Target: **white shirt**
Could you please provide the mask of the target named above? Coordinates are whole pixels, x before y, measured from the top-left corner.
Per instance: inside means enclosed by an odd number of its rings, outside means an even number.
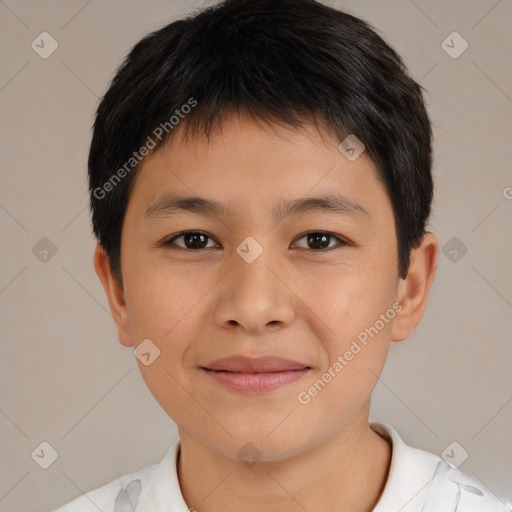
[[[370,421],[370,428],[387,438],[392,443],[392,456],[389,474],[384,490],[373,512],[511,512],[512,510],[482,484],[460,470],[453,468],[439,456],[407,445],[391,425]],[[169,449],[161,462],[132,473],[121,476],[110,483],[90,492],[59,508],[55,512],[151,512],[185,512],[194,511],[185,502],[180,489],[176,466],[180,443],[178,439]]]

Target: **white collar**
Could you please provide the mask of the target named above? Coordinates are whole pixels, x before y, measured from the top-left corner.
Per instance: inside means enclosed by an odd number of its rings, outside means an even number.
[[[397,431],[389,424],[369,421],[370,428],[390,441],[392,448],[392,455],[389,473],[384,490],[373,512],[439,512],[439,504],[448,505],[456,502],[455,507],[445,509],[452,511],[458,510],[459,499],[463,511],[490,510],[489,505],[493,506],[492,510],[507,512],[508,508],[488,492],[486,498],[481,498],[483,492],[470,485],[480,485],[460,471],[452,468],[437,455],[408,445],[403,441]],[[186,512],[190,511],[182,496],[177,473],[177,458],[181,444],[178,438],[171,446],[160,463],[146,468],[141,474],[143,482],[142,489],[135,508],[130,507],[126,509],[120,506],[120,510],[133,510],[133,512],[154,512],[158,511],[175,512]],[[461,488],[467,491],[460,500]]]
[[[419,511],[425,501],[428,490],[437,466],[442,459],[438,456],[429,452],[409,446],[403,441],[398,433],[391,425],[377,422],[370,422],[370,428],[389,440],[392,446],[392,457],[388,477],[382,494],[373,512],[395,512],[400,510],[400,512]]]

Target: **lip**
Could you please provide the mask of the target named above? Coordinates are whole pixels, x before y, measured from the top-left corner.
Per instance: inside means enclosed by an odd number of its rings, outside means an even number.
[[[243,356],[235,356],[215,360],[200,369],[218,382],[234,390],[245,393],[261,393],[275,390],[302,378],[311,368],[303,363],[275,356],[266,356],[255,358],[251,358]]]
[[[203,368],[217,371],[222,370],[231,372],[250,373],[262,373],[277,372],[295,370],[301,370],[309,367],[305,364],[296,361],[274,356],[262,356],[253,358],[244,356],[232,356],[219,359],[205,365]]]

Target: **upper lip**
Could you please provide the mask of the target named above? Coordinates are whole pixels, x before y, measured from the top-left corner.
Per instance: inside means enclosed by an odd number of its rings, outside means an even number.
[[[264,356],[253,358],[242,356],[232,356],[216,360],[202,367],[206,369],[218,371],[222,370],[227,371],[245,373],[263,373],[306,369],[310,367],[302,363],[280,357],[272,356]]]

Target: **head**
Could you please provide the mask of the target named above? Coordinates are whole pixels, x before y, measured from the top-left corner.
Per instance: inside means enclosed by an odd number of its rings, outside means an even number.
[[[143,376],[155,398],[185,433],[232,457],[250,440],[271,460],[302,451],[367,417],[371,392],[383,367],[390,342],[408,338],[423,314],[437,261],[438,241],[426,229],[433,195],[431,129],[420,86],[410,78],[398,54],[364,21],[311,0],[228,0],[151,33],[134,47],[114,78],[98,109],[89,159],[89,182],[94,232],[98,240],[94,264],[106,291],[122,345],[137,347],[146,339],[157,356],[148,366],[138,361]],[[203,369],[216,359],[236,355],[252,357],[272,355],[298,361],[307,368],[300,379],[273,391],[250,394],[237,392],[218,383]],[[282,425],[283,411],[295,410]]]

